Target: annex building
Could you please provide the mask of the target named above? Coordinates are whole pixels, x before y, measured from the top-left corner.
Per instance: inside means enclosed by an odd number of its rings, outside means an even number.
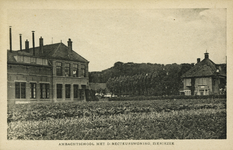
[[[21,34],[20,37],[20,49],[15,51],[12,50],[11,29],[10,27],[10,50],[7,50],[7,93],[8,103],[17,103],[40,102],[49,102],[82,101],[86,100],[86,92],[89,88],[88,67],[89,62],[84,58],[75,52],[72,47],[72,42],[70,38],[68,41],[68,46],[62,43],[58,43],[46,45],[43,44],[43,39],[41,36],[39,39],[39,46],[36,47],[34,43],[34,30],[32,33],[32,41],[33,47],[29,49],[29,42],[27,39],[25,42],[25,49],[22,49],[22,45]]]
[[[206,56],[204,58],[201,62],[199,57],[197,60],[197,62],[194,67],[189,70],[184,74],[182,75],[183,85],[183,91],[180,92],[184,94],[185,95],[209,95],[216,94],[214,95],[226,94],[226,64],[216,64],[211,60],[209,58],[209,53],[206,52],[204,55]]]

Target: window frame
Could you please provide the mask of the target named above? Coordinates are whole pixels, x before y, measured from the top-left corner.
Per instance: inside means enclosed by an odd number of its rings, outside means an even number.
[[[60,99],[61,99],[63,95],[62,96],[62,92],[63,84],[57,84],[56,86],[57,90],[56,88],[57,94],[57,98]],[[59,87],[60,86],[62,87]]]
[[[36,83],[32,83],[34,82],[30,83],[30,99],[36,99],[36,93],[37,95],[36,91],[36,87],[37,87]]]
[[[15,82],[15,98],[18,99],[26,99],[26,82]]]
[[[62,63],[60,62],[56,62],[56,76],[62,76]],[[59,64],[61,65],[58,65]],[[59,70],[61,71],[58,71]]]
[[[69,84],[65,84],[65,98],[68,98],[66,99],[71,98],[71,85]]]

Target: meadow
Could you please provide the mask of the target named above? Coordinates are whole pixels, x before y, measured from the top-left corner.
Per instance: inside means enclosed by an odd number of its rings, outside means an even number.
[[[226,139],[226,99],[183,99],[175,100],[155,100],[133,101],[116,101],[68,103],[46,103],[30,104],[10,105],[8,109],[7,124],[8,124],[7,133],[7,139],[10,140],[129,140],[152,139]]]

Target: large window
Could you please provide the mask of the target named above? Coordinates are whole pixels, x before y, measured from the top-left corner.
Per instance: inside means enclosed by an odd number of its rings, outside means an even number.
[[[30,83],[30,98],[35,99],[36,97],[36,83]]]
[[[40,90],[41,94],[40,94],[42,99],[48,99],[50,94],[49,84],[47,84],[41,83],[40,86]]]
[[[78,97],[79,93],[78,95],[79,90],[78,89],[78,85],[74,85],[73,87],[74,91],[74,98],[78,98]]]
[[[58,62],[56,64],[56,75],[58,76],[62,76],[62,63]]]
[[[57,84],[57,98],[62,98],[62,84]]]
[[[82,77],[86,77],[86,70],[85,65],[81,65],[81,75]]]
[[[22,99],[26,98],[26,83],[24,82],[15,82],[15,98],[22,98]]]
[[[79,68],[78,64],[74,64],[73,67],[73,77],[78,77],[79,69]]]
[[[66,98],[70,98],[70,93],[71,85],[70,84],[66,84],[65,87],[65,92]]]
[[[65,76],[70,76],[70,65],[71,64],[67,63],[65,65]]]

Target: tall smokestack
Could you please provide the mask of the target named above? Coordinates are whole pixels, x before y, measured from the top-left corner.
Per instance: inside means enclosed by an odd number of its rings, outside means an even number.
[[[20,38],[20,51],[22,51],[22,39],[21,35],[23,34],[19,34]]]
[[[32,38],[33,42],[32,40],[33,44],[33,56],[35,56],[35,46],[34,33],[36,31],[32,31]]]
[[[68,52],[71,53],[72,51],[72,42],[70,38],[69,39],[67,43],[68,43]]]
[[[40,54],[43,54],[43,38],[41,36],[39,40],[40,50]]]
[[[29,52],[29,42],[26,38],[25,44],[25,48],[26,52]]]
[[[10,44],[10,52],[12,52],[12,36],[11,33],[12,35],[11,31],[11,27],[10,25],[9,32]]]

